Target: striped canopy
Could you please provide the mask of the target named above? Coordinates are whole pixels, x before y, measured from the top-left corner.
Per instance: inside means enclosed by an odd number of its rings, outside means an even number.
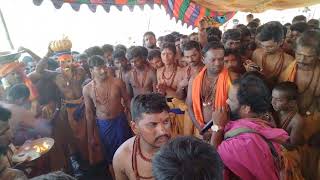
[[[142,10],[144,7],[144,5],[149,5],[152,9],[156,5],[162,6],[165,8],[166,12],[171,18],[175,18],[177,22],[179,19],[188,26],[197,27],[200,21],[203,17],[207,16],[211,17],[211,20],[216,24],[221,25],[228,21],[228,20],[234,16],[235,12],[233,11],[216,11],[212,9],[204,7],[200,5],[189,0],[51,0],[56,9],[60,9],[64,3],[69,3],[74,11],[79,11],[81,5],[84,4],[88,5],[89,9],[93,12],[95,12],[98,5],[100,5],[104,8],[106,12],[109,12],[111,6],[115,6],[118,10],[122,10],[123,6],[127,6],[131,11],[134,9],[134,6],[139,6]],[[38,6],[44,1],[42,0],[33,0],[34,4]]]

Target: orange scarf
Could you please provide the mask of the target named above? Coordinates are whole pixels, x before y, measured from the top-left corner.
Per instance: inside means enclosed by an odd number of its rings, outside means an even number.
[[[296,59],[295,61],[291,62],[287,68],[285,69],[280,78],[282,82],[283,81],[287,81],[294,82],[296,77],[297,65]]]
[[[214,106],[215,109],[225,108],[226,110],[227,106],[227,105],[226,101],[228,97],[228,91],[231,84],[230,76],[229,75],[228,71],[225,67],[220,73],[217,80],[215,97]],[[202,112],[201,95],[202,83],[205,73],[207,69],[205,66],[201,71],[195,78],[193,82],[192,89],[192,95],[193,109],[196,120],[202,125],[205,124],[204,119]]]

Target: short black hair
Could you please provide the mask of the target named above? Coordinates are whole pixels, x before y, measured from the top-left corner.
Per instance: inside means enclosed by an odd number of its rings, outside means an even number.
[[[121,50],[123,50],[126,54],[127,49],[125,45],[119,44],[114,47],[114,51]]]
[[[249,14],[245,17],[248,17],[253,18],[254,17],[253,14],[249,13],[251,14]]]
[[[144,37],[148,35],[151,36],[156,37],[154,33],[151,31],[147,31],[149,32],[145,32],[143,36]]]
[[[142,117],[143,113],[149,114],[150,113],[160,113],[164,111],[169,111],[170,109],[166,101],[166,97],[160,94],[156,93],[150,93],[148,94],[144,94],[138,95],[133,98],[131,102],[131,114],[133,121],[140,121],[138,120]]]
[[[256,22],[254,21],[252,21],[248,23],[247,26],[249,28],[256,28],[260,25]]]
[[[142,46],[137,46],[141,49],[143,56],[144,60],[146,60],[148,56],[148,49],[146,47]]]
[[[87,49],[84,51],[90,59],[91,56],[97,55],[102,56],[104,55],[104,51],[98,46],[95,46],[91,47]]]
[[[87,54],[81,54],[77,56],[78,61],[79,60],[83,60],[83,59],[87,60],[88,58]]]
[[[174,43],[171,43],[165,42],[162,47],[161,49],[161,53],[164,49],[168,49],[171,50],[175,55],[176,53],[176,48]]]
[[[8,121],[11,117],[12,114],[11,111],[6,108],[4,108],[4,107],[0,105],[0,121]]]
[[[189,136],[185,137],[178,137],[171,141],[167,144],[162,147],[155,155],[152,162],[152,168],[153,174],[156,180],[197,180],[195,179],[204,180],[223,180],[223,164],[221,159],[214,147],[207,143],[195,137]]]
[[[291,23],[285,23],[283,26],[287,27],[288,25],[290,28],[291,24]]]
[[[239,88],[237,96],[240,105],[246,105],[250,107],[252,112],[259,114],[268,112],[270,110],[271,104],[271,93],[268,87],[264,81],[259,77],[254,74],[250,73],[243,75],[240,80]]]
[[[125,51],[122,50],[122,49],[118,49],[114,51],[112,57],[114,59],[125,59],[126,58],[126,54]]]
[[[319,28],[320,23],[319,20],[315,19],[311,19],[306,23],[312,28]]]
[[[186,42],[186,43],[182,45],[182,50],[185,51],[191,50],[195,48],[197,51],[201,52],[201,48],[202,50],[200,43],[199,43],[195,41],[190,41]]]
[[[151,49],[153,50],[150,50],[148,54],[148,58],[147,58],[149,61],[153,59],[154,58],[161,58],[161,54],[160,50],[156,49]]]
[[[230,29],[226,31],[223,34],[222,38],[222,42],[224,43],[228,42],[226,41],[230,39],[233,40],[241,40],[241,31],[237,29]]]
[[[263,26],[257,37],[259,41],[267,41],[272,40],[278,43],[282,41],[283,40],[285,35],[283,31],[283,27],[281,23],[277,21],[272,21],[263,25]]]
[[[285,92],[286,94],[286,98],[289,100],[297,100],[299,95],[298,90],[298,89],[297,85],[293,82],[285,81],[287,82],[282,82],[278,84],[274,87],[274,90],[279,90],[277,91]]]
[[[145,59],[144,56],[143,49],[141,47],[137,46],[133,46],[129,48],[126,54],[127,59],[130,61],[134,58],[140,58]]]
[[[303,22],[299,22],[299,23],[292,24],[290,27],[290,30],[293,31],[297,31],[301,33],[302,33],[308,30],[309,29],[310,29],[309,25],[307,23]]]
[[[247,27],[248,26],[240,26],[236,28],[239,29],[241,34],[241,38],[243,38],[247,36],[251,36],[251,32],[250,31]]]
[[[93,69],[91,68],[98,67],[104,65],[105,65],[105,61],[103,57],[98,55],[95,55],[89,58],[89,63],[88,63],[90,68]]]
[[[306,17],[303,15],[297,15],[299,16],[295,16],[292,21],[292,25],[293,24],[296,22],[306,22]]]
[[[261,22],[259,18],[256,18],[251,21],[258,23],[259,25],[260,23]]]
[[[202,50],[202,54],[205,55],[206,55],[207,52],[211,49],[222,49],[224,50],[224,48],[223,44],[222,44],[219,42],[212,41],[214,42],[210,42],[207,44],[206,45]]]
[[[195,32],[191,32],[193,33],[189,34],[189,38],[192,36],[197,35],[199,34]]]
[[[320,31],[314,30],[307,30],[309,31],[305,31],[296,41],[295,46],[294,48],[296,49],[298,45],[303,46],[314,48],[317,53],[317,55],[320,55]]]
[[[208,38],[208,42],[216,41],[220,41],[222,36],[222,31],[218,28],[214,27],[210,27],[206,29],[207,34]]]
[[[107,44],[106,44],[102,46],[102,49],[104,53],[107,52],[113,52],[113,48],[114,50],[113,45]]]
[[[13,102],[19,99],[25,99],[29,98],[30,94],[30,92],[28,88],[25,84],[21,83],[17,84],[16,84],[11,87],[8,92],[7,96],[7,100],[11,102]]]
[[[175,36],[171,35],[173,34],[167,34],[169,35],[165,35],[163,38],[163,41],[169,43],[175,43]]]

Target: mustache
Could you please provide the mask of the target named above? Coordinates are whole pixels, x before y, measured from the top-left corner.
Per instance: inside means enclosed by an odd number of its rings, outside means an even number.
[[[170,135],[166,134],[164,135],[162,135],[155,138],[155,142],[157,142],[160,138],[165,137],[168,139],[172,138],[171,137]]]

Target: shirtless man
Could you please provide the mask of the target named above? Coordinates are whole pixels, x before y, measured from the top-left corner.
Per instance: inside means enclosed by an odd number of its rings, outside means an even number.
[[[241,47],[241,39],[242,41],[241,31],[238,29],[229,29],[223,33],[222,39],[222,43],[223,43],[225,49],[229,49],[233,51],[233,52],[237,52],[240,51]]]
[[[93,80],[83,88],[83,92],[86,112],[86,116],[88,124],[87,131],[88,129],[88,137],[90,146],[95,146],[99,143],[96,138],[95,131],[95,127],[97,123],[99,131],[100,140],[104,148],[105,159],[109,166],[110,173],[113,174],[112,165],[112,159],[115,152],[122,143],[132,136],[128,122],[124,112],[124,108],[129,108],[130,99],[126,91],[126,88],[124,82],[107,74],[107,68],[103,57],[99,56],[92,56],[89,60],[89,64]],[[122,98],[124,102],[122,105]]]
[[[302,36],[297,39],[296,43],[297,45],[295,50],[296,54],[296,60],[291,63],[284,72],[280,75],[280,81],[288,81],[295,82],[298,87],[299,96],[297,105],[299,109],[300,114],[305,118],[305,123],[304,135],[306,140],[309,141],[310,137],[320,133],[320,108],[319,104],[320,100],[320,67],[319,63],[320,43],[320,35],[318,31],[309,30],[303,33]],[[309,152],[305,154],[310,154],[310,162],[314,162],[316,164],[306,164],[302,163],[304,167],[304,175],[306,175],[311,179],[317,179],[320,175],[313,172],[319,172],[315,169],[318,168],[320,155],[319,150],[315,150],[315,154]]]
[[[179,91],[178,87],[183,88],[178,86],[178,84],[184,79],[185,75],[185,69],[180,67],[179,67],[175,60],[176,52],[176,48],[174,44],[168,43],[164,43],[162,48],[161,51],[161,57],[164,64],[164,67],[161,68],[157,70],[157,79],[158,83],[157,88],[158,92],[166,96],[167,97],[173,98],[177,98],[182,97],[177,94]]]
[[[146,32],[143,36],[143,46],[147,48],[148,50],[155,49],[159,49],[156,44],[157,44],[157,40],[155,34],[153,32],[149,31],[150,32]]]
[[[117,78],[122,79],[120,80],[125,81],[125,78],[128,72],[130,72],[131,68],[131,67],[125,55],[126,53],[122,50],[120,49],[113,52],[113,56],[114,64],[116,68],[116,72],[115,73]]]
[[[116,180],[128,180],[149,179],[153,179],[152,168],[152,158],[159,149],[171,139],[171,127],[169,109],[165,97],[159,94],[147,94],[145,95],[139,95],[134,98],[131,103],[132,129],[136,135],[121,145],[114,156],[113,162]]]
[[[262,47],[255,50],[252,56],[252,61],[258,65],[262,69],[262,73],[265,75],[270,86],[273,86],[276,82],[281,72],[293,61],[293,57],[287,54],[281,49],[281,45],[283,44],[284,38],[283,26],[278,22],[275,21],[264,24],[260,32],[257,36],[258,41],[259,40]]]
[[[281,83],[276,85],[273,90],[272,93],[272,105],[275,111],[276,111],[280,121],[278,127],[283,129],[287,131],[290,136],[290,141],[289,143],[294,146],[303,145],[304,143],[304,138],[303,134],[304,128],[304,120],[300,114],[299,113],[297,108],[298,91],[298,87],[292,82],[283,82]]]
[[[67,134],[64,135],[66,139],[62,139],[68,144],[69,152],[72,154],[71,159],[77,161],[78,157],[77,152],[80,151],[81,157],[83,159],[88,159],[88,145],[86,135],[86,120],[82,117],[78,117],[74,116],[74,112],[78,110],[83,102],[82,95],[82,84],[86,78],[86,72],[82,67],[75,63],[73,63],[73,58],[71,54],[61,54],[57,59],[61,66],[55,71],[51,71],[47,70],[48,59],[44,59],[40,61],[36,68],[36,73],[40,74],[44,78],[52,79],[56,85],[62,95],[63,101],[62,99],[61,106],[60,115],[62,119],[67,121],[60,121],[61,123],[58,128],[56,127],[57,132],[52,132],[55,134],[60,134],[61,128],[71,128],[71,131],[66,129]]]
[[[141,48],[139,47],[133,47],[128,49],[127,56],[128,60],[131,62],[132,66],[132,70],[128,73],[127,74],[125,80],[128,93],[129,94],[131,98],[139,94],[142,94],[154,92],[156,89],[157,80],[155,71],[149,66],[148,66],[144,55]]]
[[[202,70],[198,75],[190,79],[188,87],[188,93],[186,102],[188,106],[188,111],[191,119],[195,127],[199,131],[203,128],[205,124],[211,120],[213,110],[224,110],[227,106],[226,102],[227,98],[227,91],[229,88],[231,80],[228,71],[224,66],[224,48],[222,44],[217,42],[211,42],[203,49],[205,66]],[[208,140],[210,135],[203,137]]]

